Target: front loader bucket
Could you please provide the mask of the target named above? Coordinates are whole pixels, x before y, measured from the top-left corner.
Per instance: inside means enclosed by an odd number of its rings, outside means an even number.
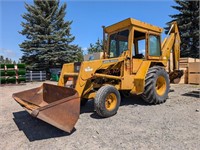
[[[38,118],[58,128],[67,132],[71,132],[79,117],[80,111],[80,98],[78,97],[78,93],[73,89],[44,83],[41,87],[36,88],[13,94],[13,98],[33,116]]]

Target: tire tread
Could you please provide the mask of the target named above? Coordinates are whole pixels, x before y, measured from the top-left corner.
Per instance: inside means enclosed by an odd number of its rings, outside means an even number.
[[[145,79],[145,86],[144,91],[142,95],[143,100],[144,100],[149,103],[151,104],[155,103],[153,104],[159,104],[165,102],[168,96],[169,90],[169,77],[166,71],[160,66],[154,66],[148,69],[150,70],[148,71]],[[154,89],[155,89],[154,85],[155,83],[156,77],[159,72],[163,74],[164,74],[165,80],[166,78],[167,87],[166,92],[163,97],[157,95]]]
[[[98,115],[102,117],[108,117],[112,116],[116,114],[120,104],[121,100],[120,94],[119,92],[114,86],[110,85],[106,85],[102,87],[97,91],[96,96],[94,101],[95,109]],[[112,111],[110,112],[106,110],[103,106],[105,105],[105,102],[103,98],[106,94],[107,96],[107,93],[111,93],[111,92],[115,93],[118,98],[118,102],[116,108]]]

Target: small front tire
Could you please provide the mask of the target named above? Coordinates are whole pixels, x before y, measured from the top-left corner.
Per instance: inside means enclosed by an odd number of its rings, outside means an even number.
[[[98,115],[102,117],[108,117],[112,116],[116,114],[120,105],[121,99],[119,91],[113,86],[109,85],[106,85],[102,87],[97,91],[96,96],[94,102],[95,109]]]

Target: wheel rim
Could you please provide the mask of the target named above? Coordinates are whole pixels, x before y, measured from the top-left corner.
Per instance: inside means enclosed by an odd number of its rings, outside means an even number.
[[[117,98],[115,94],[114,93],[110,93],[106,98],[105,105],[106,109],[110,111],[116,108],[117,102]]]
[[[166,83],[166,81],[164,77],[163,76],[159,76],[157,79],[156,84],[156,91],[159,96],[165,95],[164,94],[166,90],[166,86],[167,88]]]

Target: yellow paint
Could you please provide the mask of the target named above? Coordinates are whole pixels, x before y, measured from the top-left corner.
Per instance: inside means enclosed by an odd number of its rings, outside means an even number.
[[[156,82],[156,92],[159,96],[163,96],[166,91],[167,87],[166,81],[164,77],[163,76],[159,76]]]
[[[90,93],[89,93],[85,95],[84,94],[84,98],[90,99],[94,99],[96,95],[96,92],[92,92]]]
[[[59,86],[65,86],[66,81],[64,77],[65,74],[68,73],[73,73],[74,71],[74,63],[67,63],[69,64],[64,64],[62,68],[62,69],[58,83]]]
[[[127,19],[126,19],[122,21],[112,25],[105,28],[105,32],[108,33],[113,32],[120,29],[125,28],[129,26],[133,26],[138,27],[138,28],[152,31],[160,33],[164,30],[163,29],[159,27],[153,25],[140,21],[139,21],[135,19],[129,18]]]
[[[80,97],[87,98],[95,98],[96,92],[93,88],[98,89],[106,84],[110,84],[114,86],[119,90],[131,90],[131,93],[142,94],[144,90],[145,84],[145,78],[147,73],[150,66],[157,65],[166,66],[169,58],[169,54],[172,48],[174,51],[175,65],[176,69],[179,60],[180,54],[180,38],[177,25],[174,21],[173,27],[169,35],[162,43],[160,42],[162,54],[160,57],[150,56],[148,55],[149,45],[149,35],[151,34],[156,35],[160,37],[163,30],[162,28],[149,24],[130,18],[127,19],[107,27],[103,29],[108,35],[108,41],[111,34],[127,29],[129,30],[128,45],[128,49],[121,54],[118,58],[108,58],[109,42],[105,42],[104,48],[106,48],[104,51],[105,59],[94,60],[90,61],[85,61],[81,63],[79,74],[74,72],[74,63],[65,64],[64,63],[58,84],[59,85],[64,87],[69,77],[73,77],[73,83],[75,83],[75,87]],[[146,43],[145,44],[146,49],[145,50],[146,53],[144,58],[132,58],[132,51],[133,47],[138,55],[138,40],[145,39]],[[111,109],[114,108],[115,102],[111,104],[110,99],[114,99],[117,98],[112,95],[110,96],[114,98],[107,98],[109,99],[107,102],[106,107]],[[106,72],[115,69],[119,69],[121,73],[118,75],[106,73]],[[93,83],[94,79],[104,79],[105,83]],[[144,35],[134,37],[134,31],[140,32],[144,33]],[[160,82],[164,84],[162,79],[158,78],[158,87],[161,86]],[[162,94],[164,88],[158,88],[158,94]],[[102,72],[97,72],[97,70],[105,70]]]
[[[143,61],[140,68],[137,73],[134,79],[134,86],[132,90],[131,89],[131,93],[138,94],[142,94],[144,90],[145,82],[145,78],[151,63],[151,61]]]
[[[103,74],[96,73],[92,76],[97,77],[99,77],[112,79],[116,79],[121,80],[123,78],[116,76]]]
[[[143,61],[142,59],[133,59],[132,63],[133,65],[133,71],[132,69],[133,74],[136,74],[138,71]]]
[[[131,90],[134,86],[134,75],[127,75],[127,76],[123,78],[121,84],[120,89],[123,90]]]
[[[78,73],[64,73],[64,76],[78,76]]]
[[[114,93],[110,93],[106,98],[105,103],[105,108],[109,111],[111,111],[115,109],[117,105],[117,98],[115,94]]]
[[[167,62],[170,58],[170,53],[172,49],[172,51],[174,61],[173,68],[169,69],[175,70],[179,70],[179,66],[180,52],[180,43],[181,43],[178,27],[177,22],[172,22],[172,24],[170,30],[168,34],[169,36],[166,37],[162,43],[161,50],[162,48],[162,60],[167,59]]]

